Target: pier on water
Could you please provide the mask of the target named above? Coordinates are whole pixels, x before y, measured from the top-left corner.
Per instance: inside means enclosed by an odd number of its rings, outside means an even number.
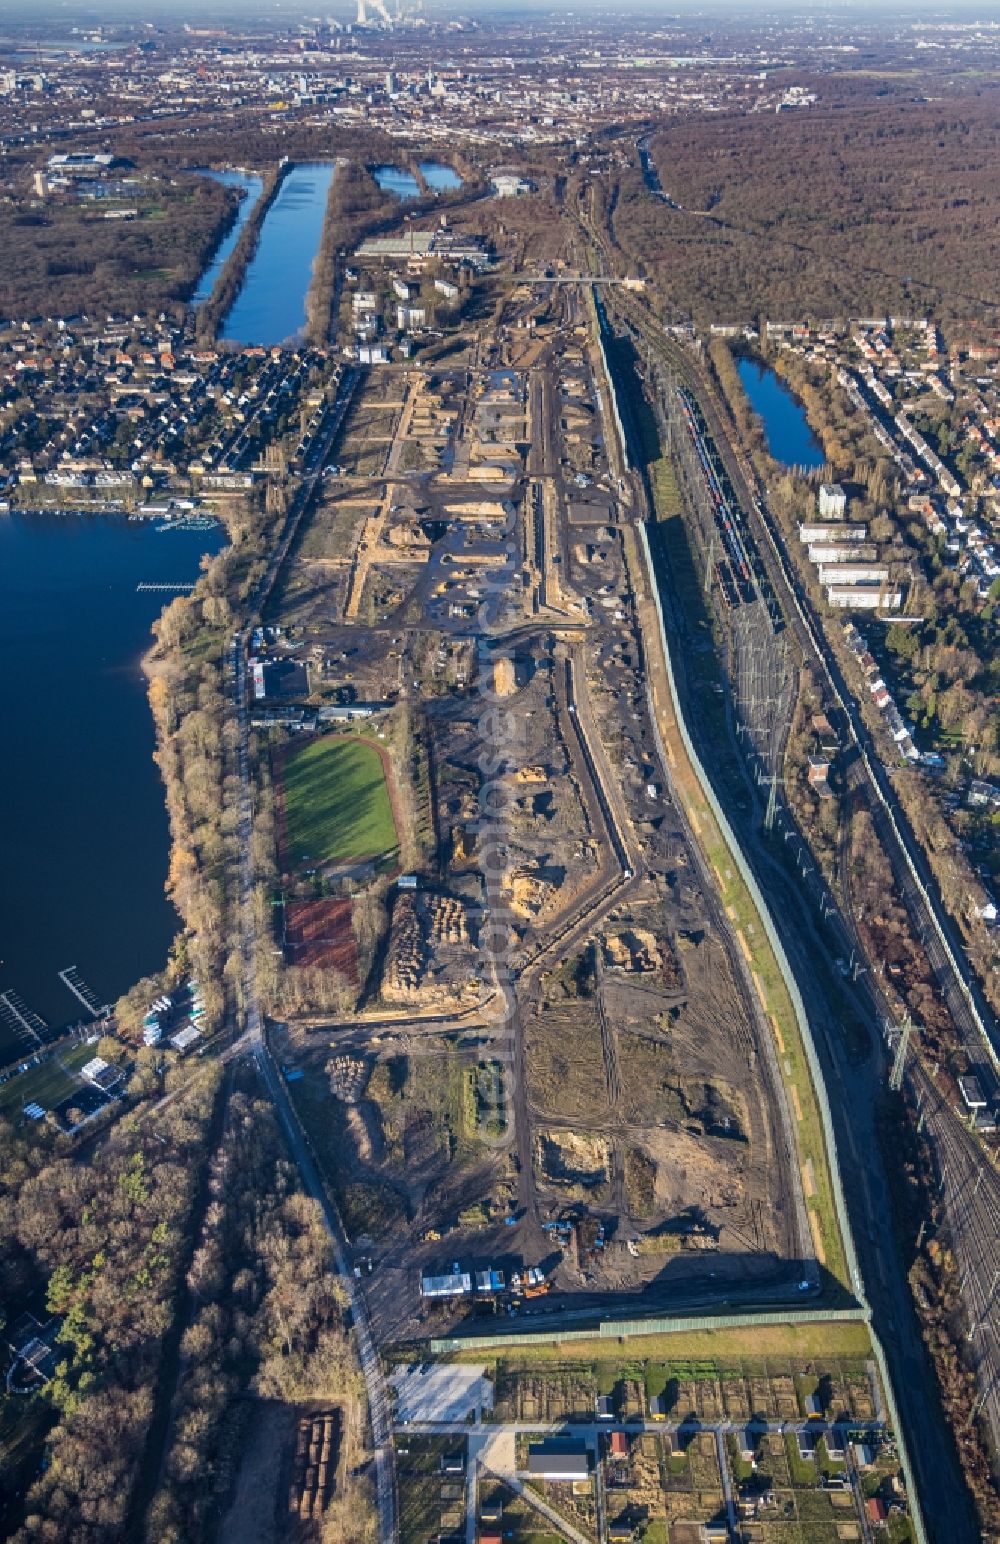
[[[68,989],[83,1005],[93,1019],[105,1018],[110,1013],[110,1005],[101,1003],[96,994],[81,975],[76,966],[72,966],[58,972],[60,978]]]
[[[111,1019],[112,1005],[103,1003],[74,965],[58,972],[58,977],[86,1012],[75,1021],[52,1026],[27,1004],[15,990],[9,990],[0,994],[0,1031],[5,1030],[8,1046],[0,1064],[6,1071],[22,1061],[33,1066],[51,1057],[60,1060],[61,1050],[72,1044],[94,1044]]]
[[[43,1044],[48,1030],[47,1022],[25,1003],[13,989],[0,994],[0,1021],[6,1028],[15,1043],[23,1045],[25,1049],[36,1049]]]
[[[136,588],[136,593],[159,593],[182,594],[191,593],[195,586],[195,582],[144,582],[139,583]]]

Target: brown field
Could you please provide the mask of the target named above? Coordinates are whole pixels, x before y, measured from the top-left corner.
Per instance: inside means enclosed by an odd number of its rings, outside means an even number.
[[[289,901],[286,908],[285,941],[286,962],[290,965],[316,967],[338,970],[354,986],[358,986],[357,953],[352,924],[351,903],[348,899],[327,898],[307,901]]]
[[[341,1411],[335,1408],[318,1410],[268,1401],[255,1404],[243,1450],[230,1505],[220,1527],[221,1544],[277,1544],[278,1540],[312,1544],[321,1537],[323,1516],[343,1477],[339,1472],[341,1460]]]

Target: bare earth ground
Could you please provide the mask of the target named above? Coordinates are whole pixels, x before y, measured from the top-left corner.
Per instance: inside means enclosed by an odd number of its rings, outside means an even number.
[[[234,1496],[220,1529],[220,1544],[275,1544],[290,1536],[283,1518],[280,1530],[277,1521],[278,1506],[292,1460],[298,1411],[296,1407],[268,1402],[256,1407],[244,1449]]]
[[[287,962],[291,965],[335,969],[345,976],[354,986],[358,986],[357,953],[353,932],[351,903],[348,899],[326,898],[308,901],[287,902],[285,941]]]
[[[323,1516],[343,1481],[341,1411],[327,1406],[281,1404],[273,1400],[254,1403],[232,1500],[219,1532],[220,1544],[281,1544],[290,1540],[300,1544],[315,1544],[322,1536]],[[321,1448],[317,1434],[324,1429],[328,1435],[328,1448]],[[326,1450],[328,1460],[316,1462]]]

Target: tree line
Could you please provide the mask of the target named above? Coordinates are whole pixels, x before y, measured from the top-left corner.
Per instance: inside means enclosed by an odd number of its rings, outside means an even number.
[[[91,1146],[74,1147],[64,1138],[23,1138],[5,1123],[0,1126],[0,1276],[6,1309],[31,1310],[40,1321],[58,1315],[55,1375],[36,1399],[51,1411],[43,1468],[34,1452],[36,1475],[21,1503],[21,1521],[11,1534],[18,1544],[47,1540],[100,1544],[122,1539],[154,1408],[157,1379],[183,1263],[190,1245],[194,1205],[222,1071],[206,1065],[172,1075],[178,1096],[160,1112],[146,1105],[142,1119],[122,1120]]]
[[[651,150],[663,190],[682,207],[674,211],[647,190],[638,162],[620,174],[613,228],[617,240],[656,284],[672,316],[690,316],[698,324],[756,322],[762,315],[777,320],[932,310],[944,322],[978,316],[996,324],[1000,305],[994,250],[1000,195],[995,169],[1000,142],[1000,93],[993,86],[925,102],[894,93],[845,91],[838,80],[825,77],[817,105],[781,114],[697,114],[673,119],[652,138]]]
[[[360,1543],[374,1534],[369,1476],[360,1475],[345,1494],[343,1482],[365,1460],[363,1386],[345,1319],[345,1295],[333,1268],[330,1243],[317,1204],[302,1194],[270,1107],[249,1080],[229,1101],[224,1139],[212,1161],[209,1182],[211,1198],[186,1280],[195,1308],[184,1331],[161,1479],[145,1522],[148,1544],[183,1544],[187,1540],[213,1538],[235,1482],[256,1398],[289,1405],[321,1399],[342,1408],[341,1437],[350,1450],[340,1455],[341,1486],[323,1520],[322,1539]]]

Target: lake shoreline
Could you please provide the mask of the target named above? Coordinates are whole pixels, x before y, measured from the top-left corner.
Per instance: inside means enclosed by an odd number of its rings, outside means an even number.
[[[756,354],[740,354],[735,359],[736,371],[745,394],[753,411],[763,426],[765,447],[772,460],[785,469],[813,471],[825,466],[826,458],[822,443],[807,418],[804,406],[792,388],[767,360]]]
[[[5,757],[0,833],[6,859],[0,886],[0,922],[4,943],[0,992],[13,991],[55,1031],[79,1021],[81,1010],[57,975],[74,964],[102,1002],[113,1001],[139,978],[163,967],[180,923],[164,891],[172,844],[162,778],[154,761],[157,739],[149,698],[151,684],[161,672],[150,631],[161,613],[158,596],[138,591],[138,583],[153,578],[198,583],[201,555],[223,550],[225,531],[192,533],[194,542],[158,535],[149,520],[133,521],[115,511],[12,513],[0,519],[0,635],[7,664],[1,688],[10,744],[31,753]],[[34,1040],[0,1027],[0,1067],[36,1051]]]

